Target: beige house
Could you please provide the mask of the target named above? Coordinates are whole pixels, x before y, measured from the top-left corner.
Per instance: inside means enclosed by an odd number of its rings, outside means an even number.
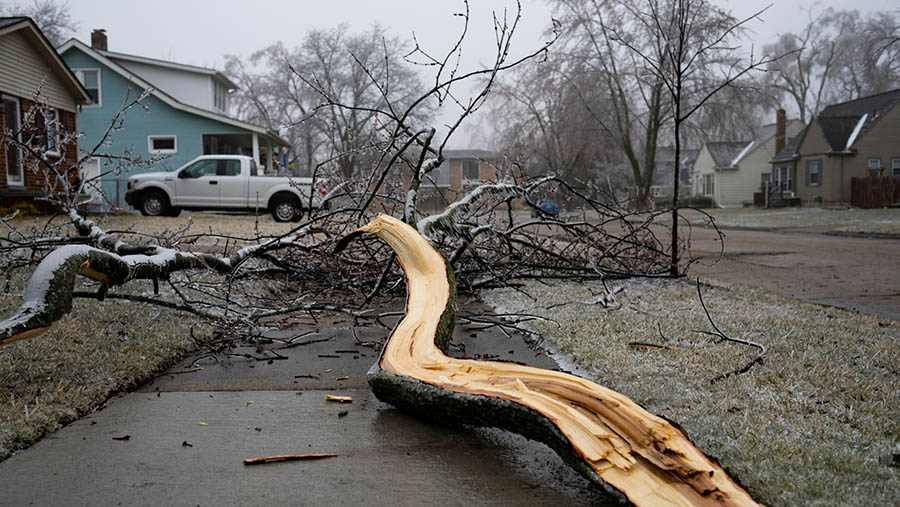
[[[851,202],[851,178],[864,178],[870,175],[900,178],[900,108],[896,105],[900,99],[900,89],[826,107],[807,127],[794,146],[789,145],[772,160],[773,172],[793,172],[796,176],[796,195],[805,203]]]
[[[716,204],[722,207],[738,207],[752,205],[754,201],[754,193],[759,192],[763,181],[770,177],[771,169],[771,161],[775,155],[784,145],[788,137],[796,136],[805,127],[800,120],[786,121],[783,110],[779,110],[776,123],[761,127],[756,138],[748,141],[732,142],[707,142],[703,144],[694,164],[693,179],[693,195],[712,197]]]

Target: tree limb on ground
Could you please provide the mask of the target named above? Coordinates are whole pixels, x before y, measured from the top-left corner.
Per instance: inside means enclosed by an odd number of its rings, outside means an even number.
[[[413,228],[390,216],[382,215],[340,242],[339,249],[360,233],[373,233],[391,246],[404,270],[408,286],[407,314],[393,331],[379,360],[369,372],[369,382],[377,398],[414,414],[443,423],[459,423],[500,427],[543,442],[555,450],[567,463],[594,482],[605,487],[615,499],[645,505],[757,505],[745,490],[735,483],[721,467],[691,444],[684,434],[663,419],[649,413],[627,397],[579,377],[563,373],[507,363],[454,359],[445,355],[455,323],[457,308],[455,278],[439,253]]]

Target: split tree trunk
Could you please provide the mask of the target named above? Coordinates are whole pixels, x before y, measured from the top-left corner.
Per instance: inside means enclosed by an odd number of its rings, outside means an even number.
[[[670,423],[648,412],[623,395],[573,375],[508,363],[455,359],[444,355],[455,324],[457,302],[454,276],[439,253],[413,228],[392,217],[382,215],[343,241],[363,232],[373,233],[391,246],[405,271],[408,287],[407,313],[394,330],[378,361],[369,372],[369,382],[377,398],[417,415],[443,423],[460,423],[503,428],[548,444],[571,466],[605,489],[616,499],[642,505],[757,505],[745,490],[735,483],[714,460],[710,460]]]

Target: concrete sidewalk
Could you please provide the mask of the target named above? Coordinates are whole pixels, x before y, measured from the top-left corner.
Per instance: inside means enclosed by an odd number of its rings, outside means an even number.
[[[604,501],[597,491],[545,446],[497,429],[444,428],[414,419],[376,400],[365,383],[365,373],[377,357],[378,348],[360,346],[348,329],[332,329],[300,340],[334,337],[330,340],[278,351],[289,359],[269,362],[240,358],[198,361],[203,370],[181,373],[195,369],[189,359],[135,392],[109,403],[105,408],[54,433],[36,445],[0,463],[0,505],[281,505],[596,505]],[[508,338],[497,332],[473,331],[458,327],[454,342],[466,343],[466,356],[489,354],[542,367],[556,368],[554,361],[529,349],[521,338]],[[245,466],[243,459],[281,454],[338,453],[336,458]],[[341,404],[325,401],[325,394],[352,395],[353,403]],[[381,329],[358,334],[362,340],[383,339],[387,332]],[[253,348],[235,351],[254,354]]]

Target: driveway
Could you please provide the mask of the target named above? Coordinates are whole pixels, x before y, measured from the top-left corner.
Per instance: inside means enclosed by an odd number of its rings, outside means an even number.
[[[851,311],[874,315],[900,321],[900,240],[846,237],[807,232],[789,231],[725,230],[725,254],[716,261],[721,245],[712,230],[705,228],[694,228],[691,244],[693,255],[703,259],[691,267],[689,276],[701,276],[760,287],[791,297],[819,304],[836,306]]]

